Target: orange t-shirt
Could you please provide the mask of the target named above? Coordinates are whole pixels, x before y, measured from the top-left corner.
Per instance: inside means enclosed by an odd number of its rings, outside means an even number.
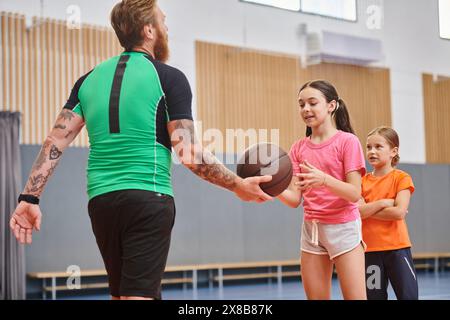
[[[392,221],[383,221],[372,218],[362,219],[362,227],[363,239],[367,246],[367,252],[393,250],[409,247],[411,247],[411,243],[409,237],[405,219]],[[383,177],[377,177],[368,172],[362,179],[362,195],[366,203],[368,203],[383,199],[395,199],[399,191],[409,189],[412,194],[415,190],[412,179],[408,173],[395,169]]]

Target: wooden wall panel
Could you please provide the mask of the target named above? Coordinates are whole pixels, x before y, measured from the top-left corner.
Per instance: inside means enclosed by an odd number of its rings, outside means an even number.
[[[217,128],[225,135],[226,129],[280,129],[280,145],[288,151],[293,142],[304,136],[305,126],[299,115],[299,110],[297,102],[298,91],[302,84],[313,79],[326,79],[335,85],[341,97],[346,103],[350,112],[353,126],[364,147],[368,132],[377,126],[384,125],[391,125],[390,75],[387,69],[331,64],[323,64],[302,68],[298,57],[263,52],[216,44],[196,42],[197,117],[202,123],[203,129]],[[241,149],[235,151],[241,153]]]
[[[449,125],[450,121],[450,78],[438,77],[434,78],[431,74],[423,74],[423,81],[424,106],[425,128],[426,147],[427,163],[444,164],[450,164],[450,147],[449,143],[450,139],[450,129]]]
[[[307,78],[305,82],[312,79],[325,79],[331,82],[336,88],[340,96],[346,103],[351,119],[351,123],[363,146],[365,146],[367,133],[376,127],[382,125],[391,126],[391,105],[390,82],[390,74],[388,69],[363,67],[347,65],[322,63],[322,64],[308,67],[306,74]]]
[[[0,108],[4,108],[8,105],[7,96],[7,74],[6,70],[7,60],[7,37],[6,39],[7,31],[7,16],[3,14],[0,14],[0,51],[1,55],[0,59],[1,69],[2,71],[0,77],[0,86],[3,90],[0,90]]]
[[[22,111],[22,117],[21,144],[40,144],[49,132],[57,116],[70,94],[72,88],[78,78],[92,69],[95,65],[108,58],[120,53],[122,49],[112,29],[84,24],[81,29],[69,29],[64,21],[49,19],[32,18],[32,26],[27,28],[24,15],[0,12],[0,63],[1,67],[0,82],[0,110],[7,111]],[[87,132],[83,130],[73,143],[74,146],[88,146]]]
[[[197,98],[197,119],[203,121],[203,129],[216,128],[225,134],[227,129],[280,129],[280,146],[288,150],[293,141],[304,135],[304,123],[299,119],[297,103],[297,92],[301,84],[310,79],[325,78],[334,83],[348,104],[356,131],[363,142],[369,129],[382,124],[390,125],[389,70],[325,64],[302,69],[298,57],[256,51],[227,46],[196,42]],[[112,30],[84,24],[81,30],[69,30],[63,21],[33,18],[33,26],[27,30],[24,16],[2,12],[0,16],[1,71],[0,110],[22,111],[22,144],[40,144],[51,127],[57,114],[65,102],[75,81],[101,61],[120,52],[121,48]],[[88,146],[87,136],[84,131],[73,144],[77,146]]]
[[[298,121],[298,110],[296,98],[298,86],[299,59],[290,56],[269,54],[227,46],[196,42],[197,99],[197,120],[202,121],[203,131],[210,129],[219,129],[226,138],[226,129],[241,129],[245,130],[254,129],[278,129],[280,134],[280,145],[286,149],[290,147],[293,136],[299,136],[304,130],[304,125]],[[222,152],[241,152],[242,148],[230,150],[216,150]],[[275,142],[271,138],[268,131],[267,141]],[[237,146],[238,142],[235,138],[233,145]]]

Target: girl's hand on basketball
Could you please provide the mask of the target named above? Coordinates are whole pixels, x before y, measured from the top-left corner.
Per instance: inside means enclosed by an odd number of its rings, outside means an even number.
[[[299,186],[301,191],[305,192],[312,188],[326,186],[326,174],[322,171],[316,168],[307,161],[306,160],[301,164],[299,166],[302,171],[302,173],[295,175],[300,178]]]
[[[235,193],[241,200],[246,201],[250,201],[260,203],[271,200],[273,200],[273,198],[264,192],[260,187],[260,183],[268,182],[272,180],[272,176],[268,175],[269,176],[261,176],[251,177],[241,180],[238,184]]]
[[[10,220],[10,227],[16,238],[21,244],[32,244],[32,236],[33,228],[38,231],[40,230],[41,221],[42,215],[39,206],[22,201],[21,201],[13,213]]]

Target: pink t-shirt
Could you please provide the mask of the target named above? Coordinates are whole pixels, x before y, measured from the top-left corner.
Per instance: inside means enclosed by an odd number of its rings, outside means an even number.
[[[357,137],[350,133],[339,131],[335,135],[323,143],[315,144],[311,141],[309,137],[304,138],[293,144],[289,154],[292,162],[294,175],[302,172],[299,166],[305,159],[315,167],[329,175],[342,181],[346,181],[346,174],[352,171],[359,171],[363,177],[365,173],[365,161],[361,145]],[[341,198],[333,193],[326,187],[316,187],[311,189],[303,194],[304,220],[311,220],[316,219],[322,223],[335,224],[348,222],[356,220],[360,216],[357,204],[353,203]]]

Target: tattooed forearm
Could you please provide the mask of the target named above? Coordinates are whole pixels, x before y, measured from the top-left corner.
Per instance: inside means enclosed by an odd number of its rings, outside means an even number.
[[[39,189],[39,186],[42,185],[45,180],[46,180],[43,174],[39,174],[35,176],[30,176],[30,178],[25,189],[25,193],[27,194],[34,193],[38,193]]]
[[[66,109],[63,109],[58,116],[53,128],[47,137],[34,163],[28,180],[23,193],[34,195],[38,197],[40,196],[44,189],[46,184],[51,176],[61,158],[64,149],[69,146],[69,145],[82,129],[84,125],[83,119],[70,110]]]
[[[48,180],[52,174],[57,165],[62,154],[62,151],[59,150],[57,146],[52,143],[48,140],[46,140],[42,147],[36,160],[33,166],[27,183],[24,190],[24,194],[32,194],[39,197],[43,191],[44,188]]]
[[[37,171],[41,169],[42,165],[45,163],[47,156],[46,151],[50,145],[50,143],[49,141],[45,141],[37,157],[33,166],[33,171]]]
[[[65,135],[65,139],[67,139],[73,132],[74,131],[70,131]]]
[[[237,176],[223,165],[212,153],[205,149],[203,149],[200,143],[198,143],[195,135],[193,122],[190,120],[177,120],[175,124],[174,130],[171,138],[175,149],[178,155],[182,160],[184,165],[190,169],[195,174],[205,180],[229,190],[233,191],[236,186],[236,180]]]
[[[30,178],[28,182],[24,192],[28,194],[40,195],[42,193],[45,186],[49,178],[52,174],[57,165],[57,163],[52,163],[50,168],[46,171],[46,174],[39,173],[38,175],[34,176],[30,176]]]
[[[217,185],[232,191],[236,188],[236,175],[228,169],[221,163],[208,151],[204,149],[202,157],[202,162],[199,164],[187,165],[191,170],[194,173],[203,179]]]
[[[51,160],[55,160],[59,158],[61,156],[62,152],[54,145],[52,145],[51,148],[49,156],[50,161]]]

